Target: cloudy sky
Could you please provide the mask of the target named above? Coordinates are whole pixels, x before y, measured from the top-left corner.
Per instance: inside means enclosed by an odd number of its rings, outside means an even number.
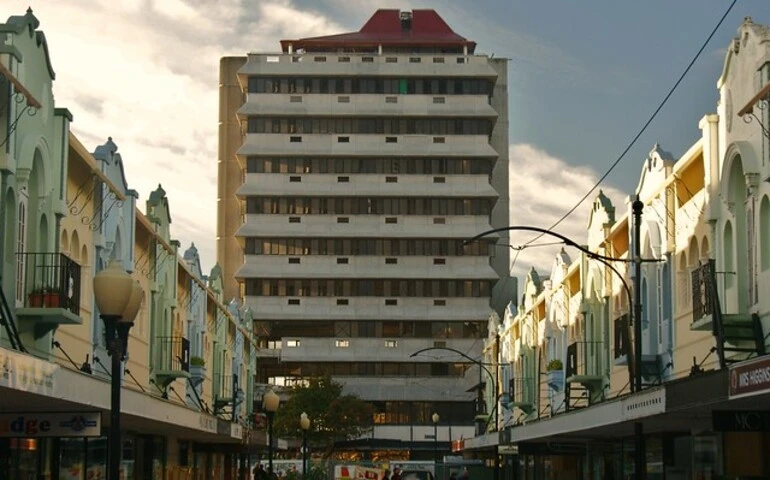
[[[141,205],[160,182],[170,197],[172,233],[186,248],[192,241],[199,247],[206,271],[215,263],[218,61],[221,56],[279,50],[278,40],[358,30],[377,8],[435,8],[459,34],[479,42],[477,51],[511,59],[509,78],[513,223],[547,227],[571,207],[620,154],[668,91],[729,5],[729,0],[649,0],[642,2],[543,0],[538,2],[515,0],[424,0],[420,2],[355,0],[2,0],[0,18],[24,13],[30,3],[47,37],[56,77],[54,90],[57,106],[69,108],[74,116],[73,130],[90,151],[112,135],[123,157],[129,186],[139,191]],[[679,156],[697,139],[697,120],[716,109],[716,84],[727,44],[745,15],[752,15],[757,22],[770,23],[770,0],[741,0],[664,110],[601,188],[618,203],[636,186],[640,164],[655,142]],[[558,246],[525,249],[519,256],[515,270],[519,273],[534,265],[546,272]],[[556,230],[578,241],[585,237],[584,230],[591,199]],[[513,235],[512,242],[520,246],[532,235]]]

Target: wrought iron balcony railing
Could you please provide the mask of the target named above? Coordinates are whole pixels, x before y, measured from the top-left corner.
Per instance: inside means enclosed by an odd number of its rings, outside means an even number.
[[[214,396],[218,399],[231,400],[233,396],[233,391],[236,391],[238,387],[238,375],[214,374],[214,384],[213,389]]]
[[[565,375],[568,382],[572,380],[580,382],[582,378],[601,377],[604,371],[604,360],[607,346],[603,342],[595,341],[576,341],[569,345],[567,349],[567,360],[565,368]]]
[[[23,308],[48,309],[64,309],[75,315],[80,315],[80,300],[81,266],[65,255],[60,253],[18,253],[18,268],[17,289],[24,293]]]
[[[693,270],[691,274],[693,317],[693,323],[703,320],[705,317],[714,315],[714,307],[716,303],[713,298],[715,290],[715,275],[712,261],[702,263],[698,268]]]
[[[517,378],[509,379],[509,392],[511,403],[514,406],[521,408],[535,404],[536,396],[536,390],[535,379],[532,377],[521,377]]]
[[[157,348],[154,369],[158,372],[166,373],[175,372],[184,372],[189,373],[190,367],[189,361],[190,359],[190,343],[188,339],[180,336],[169,336],[167,337],[157,337]]]
[[[628,356],[631,352],[630,334],[629,330],[630,324],[628,314],[625,314],[613,320],[613,334],[614,340],[613,353],[613,357],[615,360],[624,359],[628,360]]]

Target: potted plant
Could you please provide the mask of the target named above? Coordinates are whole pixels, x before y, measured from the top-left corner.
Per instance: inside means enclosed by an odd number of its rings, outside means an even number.
[[[191,356],[189,364],[190,366],[190,375],[194,381],[202,382],[206,370],[205,367],[205,361],[202,357],[196,356]]]
[[[60,292],[56,289],[52,287],[46,287],[42,288],[38,288],[32,291],[28,296],[28,306],[34,308],[57,308],[61,306],[60,297]]]
[[[546,367],[547,375],[547,382],[549,387],[554,390],[558,391],[562,390],[564,379],[563,362],[559,359],[553,359],[548,362]]]

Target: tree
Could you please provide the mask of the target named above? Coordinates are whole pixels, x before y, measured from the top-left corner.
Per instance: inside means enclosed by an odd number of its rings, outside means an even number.
[[[311,426],[307,436],[309,445],[324,446],[324,459],[332,455],[336,442],[358,438],[372,430],[373,410],[372,405],[359,399],[356,395],[342,395],[342,384],[335,382],[328,376],[308,380],[305,385],[297,385],[291,389],[290,398],[278,408],[274,422],[274,431],[276,436],[300,438],[302,434],[299,422],[302,412],[307,413],[311,420]]]

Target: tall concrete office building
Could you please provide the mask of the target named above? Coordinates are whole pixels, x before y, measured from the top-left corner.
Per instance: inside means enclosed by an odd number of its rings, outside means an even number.
[[[285,385],[327,373],[376,407],[374,435],[364,442],[367,448],[411,449],[413,458],[432,455],[433,413],[439,413],[438,439],[444,447],[450,438],[473,437],[474,393],[467,391],[479,382],[478,368],[447,348],[478,358],[487,334],[487,323],[492,310],[501,312],[515,294],[515,280],[508,278],[510,256],[505,235],[463,246],[463,240],[509,221],[508,173],[507,60],[474,53],[477,44],[455,33],[434,10],[378,10],[357,33],[280,41],[281,52],[222,58],[220,76],[220,111],[218,257],[229,297],[240,297],[251,308],[263,343],[258,356],[258,382]],[[438,347],[411,358],[413,352]]]

